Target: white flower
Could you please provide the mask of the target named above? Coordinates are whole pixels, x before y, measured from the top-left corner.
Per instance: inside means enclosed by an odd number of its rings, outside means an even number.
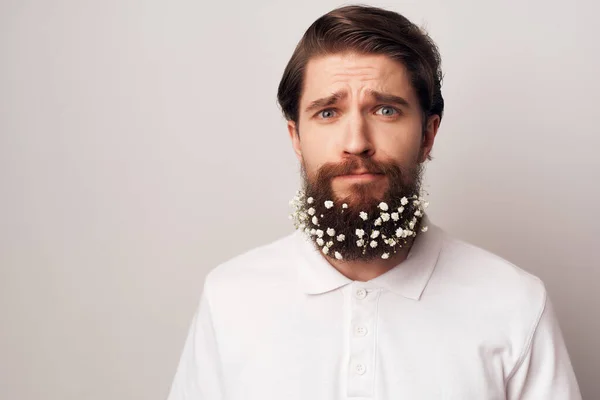
[[[328,209],[332,208],[334,204],[333,201],[328,200],[324,202],[325,207]]]
[[[345,240],[345,236],[344,234],[340,234],[337,236],[337,240],[340,241],[340,242]]]
[[[409,224],[409,228],[412,229],[414,228],[415,224],[415,222],[414,221],[410,221]]]
[[[404,206],[403,208],[402,206],[398,208],[398,212],[401,214],[404,210]]]
[[[403,230],[402,228],[398,228],[395,233],[397,237],[403,237]]]
[[[382,224],[382,220],[381,218],[377,218],[374,222],[375,227],[376,226],[380,226]]]
[[[305,229],[306,225],[303,223],[299,225],[299,229]]]
[[[421,228],[422,233],[423,232],[427,232],[428,228],[429,227],[425,226]]]
[[[413,233],[413,231],[408,229],[406,230],[404,230],[404,235],[407,236],[411,236]]]
[[[395,221],[398,221],[399,219],[399,214],[396,212],[395,212],[391,214],[391,218]]]
[[[376,248],[378,243],[376,242],[378,241],[373,240],[370,242],[370,246],[373,248]]]
[[[408,202],[408,201],[406,197],[402,197],[401,202],[401,203],[403,206],[409,203]]]
[[[360,238],[362,238],[364,234],[364,230],[360,229],[356,229],[355,234],[356,232],[356,235]]]
[[[344,204],[343,202],[342,207],[344,209],[348,208],[348,206],[345,202]]]
[[[388,245],[393,247],[394,246],[395,246],[397,242],[393,239],[389,239],[388,244]]]
[[[389,257],[389,253],[383,253],[381,256],[382,259],[388,259]]]
[[[329,228],[328,227],[327,232],[328,235],[333,237],[335,234],[335,230],[333,228]]]
[[[341,254],[340,253],[336,251],[335,254],[335,258],[339,260],[341,260],[343,258]]]
[[[362,239],[360,239],[356,241],[356,245],[359,247],[362,247],[364,244],[364,240]]]
[[[386,211],[388,210],[388,206],[385,202],[381,202],[378,206],[382,211]]]
[[[377,238],[379,236],[380,232],[376,230],[372,231],[370,238],[371,237],[373,239]]]
[[[423,207],[423,208],[427,208],[429,206],[429,202],[424,202]]]
[[[414,200],[413,203],[415,205],[419,205],[420,203],[420,201],[418,200]]]
[[[322,252],[325,254],[327,254],[329,250],[329,248],[325,246],[325,247],[322,248]]]
[[[308,212],[308,214],[312,216],[315,215],[316,211],[315,209],[311,207],[312,208],[309,208],[307,212]]]
[[[316,233],[318,237],[323,237],[324,233],[322,230],[318,229],[317,228]]]
[[[318,218],[315,216],[313,216],[312,221],[313,224],[318,225]]]
[[[366,212],[362,211],[361,210],[360,214],[359,214],[361,219],[366,220],[367,220],[368,216],[368,214]]]
[[[307,200],[308,205],[309,204],[312,204],[314,201],[313,197],[309,197]]]
[[[310,231],[311,236],[312,235],[316,235],[316,231],[313,227]]]
[[[420,210],[417,209],[414,214],[415,216],[419,217],[423,215]]]
[[[386,213],[382,213],[381,215],[381,219],[385,222],[389,221],[390,217],[390,214]]]
[[[325,244],[329,247],[333,246],[333,241],[329,241]]]
[[[319,246],[323,246],[324,245],[324,241],[323,239],[319,237],[319,238],[316,239],[316,241]]]

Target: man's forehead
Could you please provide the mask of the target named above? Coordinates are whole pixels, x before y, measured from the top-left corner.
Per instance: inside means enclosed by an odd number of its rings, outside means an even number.
[[[304,87],[302,99],[302,103],[308,103],[315,99],[341,90],[359,88],[376,90],[410,97],[411,87],[406,69],[403,64],[384,55],[365,55],[353,53],[342,53],[322,56],[310,59],[307,64],[304,79]]]

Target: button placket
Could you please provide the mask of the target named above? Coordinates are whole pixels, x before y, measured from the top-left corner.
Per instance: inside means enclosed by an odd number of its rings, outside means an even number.
[[[348,377],[347,396],[368,396],[373,393],[374,381],[374,373],[375,335],[370,332],[374,332],[376,322],[377,306],[380,290],[365,287],[363,282],[355,282],[354,286],[351,290],[350,295],[351,299],[350,330],[350,356],[348,368]]]

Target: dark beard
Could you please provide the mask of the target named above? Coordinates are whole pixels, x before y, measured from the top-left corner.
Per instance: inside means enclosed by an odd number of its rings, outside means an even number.
[[[415,213],[423,210],[422,202],[418,201],[423,169],[420,163],[411,168],[402,168],[391,162],[377,162],[368,158],[353,158],[341,164],[326,164],[321,167],[312,181],[302,167],[303,187],[303,196],[297,204],[300,215],[306,215],[311,207],[316,211],[303,220],[305,233],[314,232],[308,235],[319,250],[323,250],[323,242],[329,244],[326,255],[335,259],[336,252],[346,261],[362,261],[367,262],[376,259],[389,257],[405,244],[410,237],[414,237],[419,232],[421,216],[415,217]],[[383,196],[374,196],[373,190],[377,182],[354,184],[350,189],[348,197],[340,198],[334,194],[331,182],[334,177],[351,173],[362,168],[370,173],[384,174],[388,179],[388,187]],[[413,234],[405,239],[396,235],[398,228],[407,229],[411,225]],[[358,246],[356,241],[362,239],[356,233],[357,229],[364,230],[364,246]],[[333,206],[328,209],[325,205],[325,201],[333,201]],[[382,202],[387,205],[388,210],[384,211],[379,207]],[[365,220],[361,219],[361,212],[366,212],[369,217]],[[370,238],[373,231],[379,231],[378,237]],[[397,213],[397,221],[389,217],[393,212]],[[382,214],[388,214],[388,220],[381,221]],[[374,239],[378,246],[373,248],[369,244]],[[311,222],[313,216],[317,216],[318,224]],[[334,230],[333,237],[327,233],[328,228]],[[341,233],[346,238],[341,241],[337,239]],[[393,239],[393,246],[383,241]],[[400,203],[404,197],[409,201],[404,204]],[[314,233],[319,230],[323,232],[321,236]],[[308,198],[312,198],[312,202],[308,203]],[[374,222],[380,217],[379,223]],[[398,213],[399,208],[404,211]]]

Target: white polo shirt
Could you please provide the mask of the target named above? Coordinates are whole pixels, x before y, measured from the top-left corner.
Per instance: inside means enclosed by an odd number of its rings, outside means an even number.
[[[557,321],[543,284],[540,280],[497,256],[453,237],[435,225],[425,216],[429,230],[417,236],[406,260],[387,272],[367,282],[354,281],[341,274],[324,259],[299,231],[236,257],[213,269],[207,276],[197,312],[193,319],[168,400],[304,400],[365,399],[388,400],[575,400],[581,397]]]

